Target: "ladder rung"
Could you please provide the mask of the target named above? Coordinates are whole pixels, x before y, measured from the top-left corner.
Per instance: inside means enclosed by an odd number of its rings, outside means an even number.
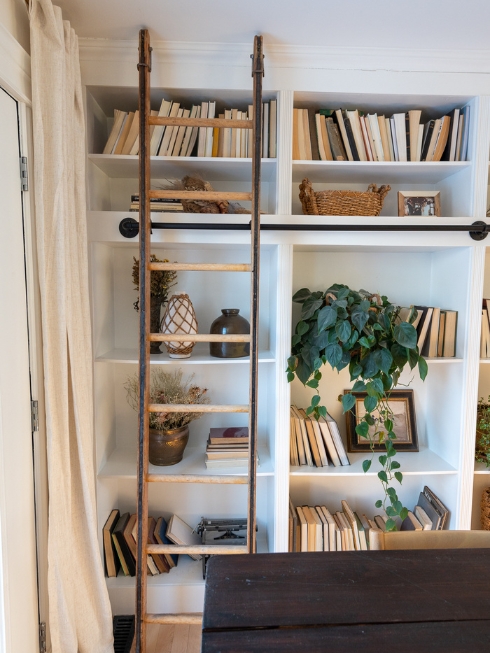
[[[228,475],[201,475],[167,474],[147,474],[146,479],[147,482],[160,483],[197,483],[220,484],[248,484],[248,476]]]
[[[251,336],[248,334],[235,334],[231,335],[227,334],[176,334],[150,333],[147,339],[152,342],[224,342],[222,343],[232,342],[251,342]]]
[[[151,271],[220,271],[243,272],[251,272],[253,267],[249,264],[222,264],[206,263],[202,264],[182,263],[170,263],[157,262],[148,264]]]
[[[211,555],[229,555],[248,554],[248,546],[212,545],[172,545],[150,544],[146,546],[146,553],[155,554],[174,554]]]
[[[149,125],[175,126],[218,127],[249,129],[253,129],[253,120],[237,120],[218,118],[196,118],[149,116]]]
[[[183,624],[198,625],[202,624],[203,617],[202,613],[182,613],[178,614],[146,614],[143,620],[147,623],[159,624],[176,625]]]
[[[233,200],[252,201],[252,192],[229,192],[225,191],[221,192],[217,191],[189,191],[176,189],[174,190],[150,190],[148,194],[149,198],[166,199],[204,200],[210,201]]]
[[[149,404],[148,409],[149,412],[168,412],[177,413],[181,412],[208,413],[245,413],[249,411],[249,405],[227,405],[191,404]]]

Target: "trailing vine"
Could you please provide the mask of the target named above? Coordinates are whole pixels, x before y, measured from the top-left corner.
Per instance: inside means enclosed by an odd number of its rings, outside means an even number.
[[[306,412],[316,419],[327,416],[327,407],[320,404],[319,383],[322,377],[321,369],[326,363],[338,371],[348,367],[353,389],[340,398],[344,413],[353,409],[356,399],[352,392],[367,392],[364,402],[365,413],[356,426],[356,433],[370,442],[371,457],[363,461],[363,469],[365,473],[370,469],[375,455],[375,445],[384,445],[386,451],[377,457],[382,469],[377,473],[385,496],[376,502],[376,507],[384,509],[388,517],[386,530],[397,530],[396,518],[405,519],[408,512],[399,499],[392,481],[402,484],[403,476],[398,461],[394,460],[396,451],[393,441],[397,437],[393,431],[393,415],[388,402],[391,390],[398,384],[401,372],[408,363],[411,370],[417,367],[422,381],[426,378],[428,368],[425,359],[420,356],[417,345],[417,333],[412,323],[418,315],[416,309],[411,306],[405,321],[401,319],[401,307],[389,302],[386,296],[380,296],[363,290],[355,291],[344,285],[334,284],[325,291],[312,292],[305,287],[293,295],[293,301],[302,305],[301,317],[292,339],[292,352],[288,359],[287,376],[289,383],[296,377],[305,385],[316,391]]]

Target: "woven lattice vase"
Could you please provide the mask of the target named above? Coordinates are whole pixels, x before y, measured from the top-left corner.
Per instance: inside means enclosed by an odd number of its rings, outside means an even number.
[[[198,324],[193,306],[189,296],[185,293],[181,292],[173,295],[168,302],[162,322],[161,330],[163,334],[185,334],[183,335],[197,334]],[[173,358],[189,358],[195,343],[191,341],[179,342],[164,342],[165,346],[170,357]]]

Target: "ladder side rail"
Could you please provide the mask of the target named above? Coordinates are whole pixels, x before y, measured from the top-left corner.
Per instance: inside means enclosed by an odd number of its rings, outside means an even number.
[[[252,66],[253,88],[253,123],[252,184],[251,231],[251,260],[252,264],[251,293],[251,321],[250,381],[249,390],[250,394],[249,425],[249,486],[247,543],[249,553],[256,553],[256,489],[257,467],[258,385],[259,294],[260,260],[260,194],[262,143],[262,79],[264,72],[263,65],[262,36],[255,36]]]
[[[139,193],[140,201],[139,218],[140,230],[139,259],[139,407],[137,482],[138,486],[137,509],[137,521],[136,600],[136,638],[135,647],[136,653],[146,653],[146,624],[145,619],[147,599],[147,571],[146,556],[148,525],[148,486],[146,482],[146,474],[148,469],[149,445],[149,426],[148,413],[150,382],[149,342],[146,335],[150,332],[150,264],[151,230],[149,197],[150,183],[150,144],[149,131],[151,50],[148,30],[142,29],[139,34],[139,114],[140,126],[139,169]]]

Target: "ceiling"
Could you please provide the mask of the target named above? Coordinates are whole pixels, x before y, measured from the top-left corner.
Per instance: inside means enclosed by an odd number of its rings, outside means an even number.
[[[53,1],[62,8],[64,17],[69,20],[79,36],[112,39],[136,39],[138,28],[149,26],[152,40],[195,42],[249,43],[255,34],[261,33],[266,43],[320,46],[375,47],[465,50],[490,50],[490,0],[369,0],[207,0],[57,0]]]

